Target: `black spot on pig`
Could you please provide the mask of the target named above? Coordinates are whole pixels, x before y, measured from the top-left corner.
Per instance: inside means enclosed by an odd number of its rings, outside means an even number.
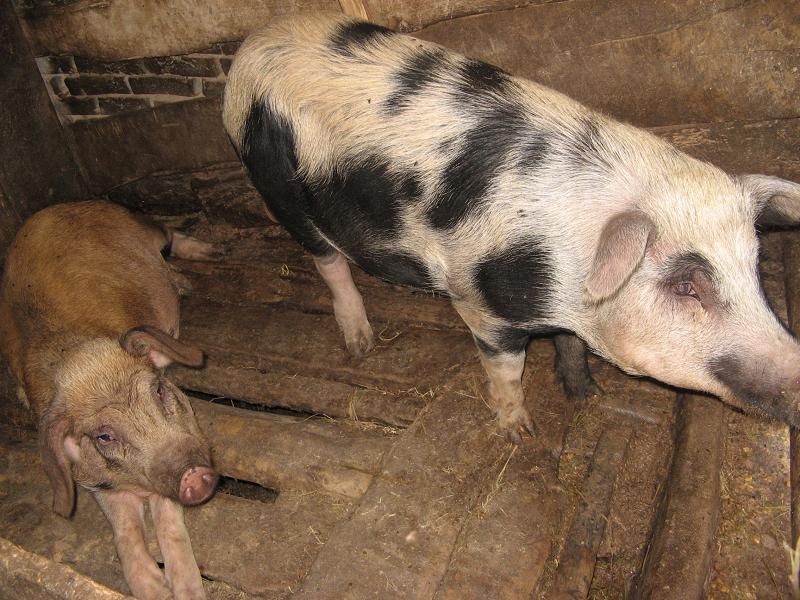
[[[256,101],[252,106],[245,123],[239,152],[242,160],[255,187],[265,199],[276,217],[295,239],[314,255],[321,256],[330,254],[334,249],[319,235],[309,217],[312,209],[312,200],[305,185],[297,176],[297,162],[293,129],[285,118],[271,110],[266,102]]]
[[[418,174],[409,171],[401,180],[400,188],[402,193],[402,197],[407,201],[416,201],[422,196],[423,190],[421,178]]]
[[[393,77],[397,82],[393,92],[388,97],[385,102],[387,114],[396,115],[409,105],[414,95],[418,93],[426,86],[440,76],[440,68],[445,62],[446,54],[442,48],[426,49],[408,58]]]
[[[424,289],[434,289],[427,266],[419,258],[406,254],[387,252],[369,252],[352,258],[360,267],[370,274],[389,282]]]
[[[499,92],[503,90],[504,86],[508,80],[509,75],[499,68],[484,62],[472,59],[469,59],[460,66],[459,70],[461,77],[461,88],[465,93],[480,92]]]
[[[707,366],[712,375],[729,388],[738,400],[743,401],[751,405],[754,409],[780,421],[796,427],[800,424],[800,420],[792,408],[792,403],[788,395],[782,393],[768,371],[748,368],[744,360],[731,354],[721,355],[708,361]]]
[[[522,325],[548,317],[548,296],[553,284],[553,268],[548,254],[535,239],[527,238],[518,241],[503,250],[487,255],[476,264],[474,270],[474,281],[486,304],[493,314],[513,324]]]
[[[531,128],[526,121],[520,106],[504,100],[492,102],[488,107],[473,109],[481,116],[470,130],[466,132],[462,144],[444,168],[427,215],[429,223],[436,229],[449,229],[456,226],[482,203],[498,175],[509,168],[508,161],[512,152],[530,132]]]
[[[524,329],[507,326],[493,332],[489,335],[481,334],[490,339],[492,341],[487,341],[477,335],[473,335],[477,346],[484,355],[491,357],[501,354],[518,354],[524,351],[530,338],[530,332]]]
[[[398,236],[401,223],[400,208],[417,201],[422,188],[419,176],[411,172],[400,175],[390,172],[389,163],[376,158],[367,158],[364,162],[351,167],[347,171],[337,170],[329,179],[308,182],[313,195],[313,221],[324,234],[353,257],[366,254],[365,240],[371,239],[390,240]]]
[[[331,36],[330,41],[330,46],[332,50],[341,55],[351,57],[354,55],[354,48],[366,49],[370,43],[379,42],[390,36],[394,35],[393,31],[384,27],[366,22],[360,21],[340,24],[335,30]]]

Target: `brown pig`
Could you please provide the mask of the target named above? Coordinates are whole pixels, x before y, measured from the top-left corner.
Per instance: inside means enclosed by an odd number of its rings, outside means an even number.
[[[201,367],[203,352],[178,341],[180,277],[164,262],[162,251],[186,258],[207,258],[212,246],[161,228],[118,206],[101,200],[51,206],[35,214],[20,229],[8,253],[0,291],[0,347],[17,381],[19,398],[31,408],[38,420],[41,457],[54,492],[54,511],[67,518],[74,511],[76,483],[90,490],[113,526],[115,544],[131,591],[140,599],[205,599],[202,583],[183,518],[182,506],[202,503],[213,494],[218,477],[213,468],[208,444],[200,431],[187,397],[163,376],[163,369],[172,362]],[[144,546],[144,501],[149,503],[166,569],[163,574]]]

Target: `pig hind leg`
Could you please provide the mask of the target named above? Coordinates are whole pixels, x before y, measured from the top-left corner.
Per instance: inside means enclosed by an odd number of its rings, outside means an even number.
[[[534,436],[533,422],[524,404],[524,394],[522,386],[522,376],[524,368],[526,347],[529,339],[529,332],[511,327],[494,328],[485,325],[481,314],[473,308],[454,302],[454,306],[471,331],[479,351],[481,362],[488,376],[488,403],[497,415],[499,426],[508,440],[516,444],[521,444],[523,432]]]
[[[556,373],[569,399],[581,403],[593,395],[600,394],[601,390],[592,377],[588,367],[586,344],[574,334],[557,334],[554,338],[556,353]]]
[[[356,356],[361,356],[373,348],[374,344],[374,337],[372,329],[367,318],[362,298],[355,285],[346,259],[341,253],[335,252],[323,257],[313,257],[317,269],[332,293],[335,318],[344,335],[346,347],[350,353]]]

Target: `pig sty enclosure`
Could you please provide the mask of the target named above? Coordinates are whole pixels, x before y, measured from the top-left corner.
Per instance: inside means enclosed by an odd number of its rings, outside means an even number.
[[[517,447],[504,441],[483,399],[485,378],[472,338],[446,298],[380,282],[353,269],[376,335],[376,348],[359,360],[347,355],[332,312],[329,295],[310,258],[268,216],[224,135],[219,102],[232,56],[242,38],[277,15],[302,11],[344,11],[443,45],[543,83],[611,115],[649,129],[687,152],[735,173],[765,173],[800,182],[800,3],[792,0],[589,0],[533,1],[303,0],[255,2],[251,0],[109,0],[0,0],[0,250],[4,253],[25,217],[55,202],[103,196],[226,249],[224,257],[209,262],[172,261],[195,288],[182,304],[182,338],[207,351],[205,370],[171,369],[170,378],[189,393],[224,480],[216,496],[202,507],[187,509],[187,525],[210,599],[281,598],[791,598],[790,561],[785,546],[796,538],[800,514],[799,451],[787,427],[743,414],[715,400],[626,375],[604,361],[590,357],[590,368],[601,390],[581,405],[568,400],[558,381],[552,339],[535,339],[529,347],[524,380],[526,403],[540,434]],[[104,516],[83,490],[70,522],[51,512],[51,491],[37,454],[35,424],[18,402],[4,365],[0,393],[0,598],[121,598],[128,592]],[[764,288],[776,313],[793,330],[800,328],[800,231],[763,233],[761,267]]]

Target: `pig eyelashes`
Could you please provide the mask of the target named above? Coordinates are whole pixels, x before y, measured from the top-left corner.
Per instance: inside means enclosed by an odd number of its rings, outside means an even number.
[[[681,297],[691,297],[705,303],[714,298],[716,287],[714,281],[713,268],[703,256],[694,252],[690,252],[677,256],[669,261],[668,271],[664,279],[664,285],[673,295]]]
[[[673,284],[672,289],[673,293],[679,296],[690,296],[698,299],[698,295],[693,285],[690,281],[683,281],[676,284]]]
[[[109,427],[102,427],[101,430],[94,434],[93,437],[95,442],[98,447],[107,447],[117,442],[117,438],[113,430]]]

